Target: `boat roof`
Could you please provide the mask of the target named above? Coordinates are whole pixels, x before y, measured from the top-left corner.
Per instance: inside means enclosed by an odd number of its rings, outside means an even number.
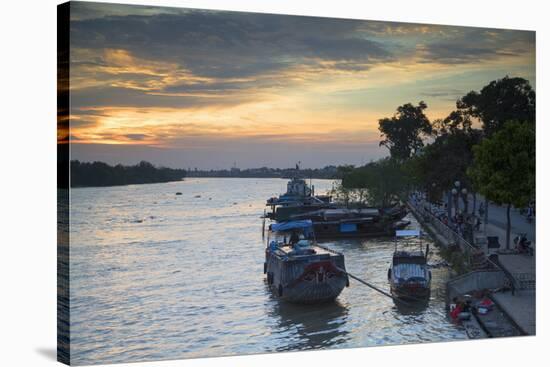
[[[310,257],[321,255],[339,255],[339,254],[329,251],[325,248],[314,245],[309,246],[308,248],[316,250],[314,254],[302,254],[298,253],[294,254],[293,251],[294,250],[291,246],[287,245],[285,246],[279,247],[280,250],[287,255],[289,255],[305,257],[305,256]]]
[[[412,252],[404,251],[396,251],[393,256],[393,265],[404,264],[410,264],[423,265],[427,264],[427,259],[424,253],[420,251],[410,251]]]
[[[394,252],[393,257],[400,257],[404,258],[409,257],[425,257],[425,255],[422,251],[416,250],[418,251],[396,251]]]
[[[420,230],[416,229],[414,230],[396,230],[395,234],[397,238],[398,237],[420,237],[421,233]]]
[[[288,231],[296,229],[303,229],[312,228],[313,224],[311,220],[307,219],[308,220],[299,220],[276,223],[271,224],[271,230],[277,232]]]

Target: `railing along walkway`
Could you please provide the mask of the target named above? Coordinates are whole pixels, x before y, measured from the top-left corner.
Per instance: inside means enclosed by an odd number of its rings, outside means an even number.
[[[418,215],[429,222],[441,236],[443,236],[446,240],[459,246],[463,254],[465,254],[470,267],[476,269],[485,269],[489,267],[493,269],[497,269],[504,273],[509,282],[513,294],[516,289],[529,289],[534,288],[533,281],[527,278],[528,276],[522,274],[520,278],[509,272],[499,263],[493,261],[480,249],[469,242],[434,215],[423,207],[422,203],[418,204],[409,201],[407,205]]]

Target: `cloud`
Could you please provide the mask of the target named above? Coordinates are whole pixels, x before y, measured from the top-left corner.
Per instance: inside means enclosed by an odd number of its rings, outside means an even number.
[[[363,23],[359,21],[246,13],[206,11],[193,10],[178,14],[167,14],[112,16],[91,19],[73,20],[71,24],[71,41],[74,48],[102,48],[125,49],[141,58],[173,62],[189,70],[195,75],[220,78],[227,77],[246,77],[283,69],[296,62],[335,61],[346,60],[365,65],[392,57],[381,43],[367,38],[356,30]]]
[[[194,108],[220,106],[234,106],[258,99],[258,96],[241,94],[236,96],[220,95],[218,99],[211,96],[199,96],[189,95],[187,96],[175,93],[150,92],[138,90],[132,88],[112,87],[107,88],[103,87],[91,87],[72,91],[71,107],[77,110],[90,107],[108,107],[112,106],[123,107],[130,107],[134,106],[145,107],[174,108]]]
[[[129,139],[132,140],[137,141],[141,141],[149,137],[149,135],[143,134],[125,134],[124,136]]]
[[[477,63],[496,59],[504,57],[519,57],[534,52],[535,38],[535,33],[526,31],[516,31],[476,28],[454,27],[455,31],[441,38],[427,42],[422,42],[417,45],[417,53],[419,58],[419,62],[424,63],[454,64]]]
[[[342,73],[352,78],[354,73],[364,73],[377,66],[394,64],[402,67],[412,60],[421,64],[437,64],[448,65],[472,63],[503,57],[518,57],[534,47],[534,32],[523,32],[476,28],[277,15],[265,14],[81,3],[77,2],[72,5],[73,16],[71,22],[72,80],[73,100],[79,106],[89,105],[150,106],[193,108],[215,105],[239,104],[260,96],[262,92],[293,86],[331,74]]]

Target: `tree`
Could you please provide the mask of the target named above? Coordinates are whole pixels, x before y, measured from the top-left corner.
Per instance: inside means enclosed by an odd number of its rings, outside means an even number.
[[[408,188],[408,180],[401,162],[389,157],[372,162],[362,167],[357,168],[347,172],[343,177],[341,187],[347,194],[351,193],[362,203],[366,201],[371,205],[385,207],[391,206],[395,202],[403,198],[404,194]]]
[[[535,194],[535,133],[533,125],[523,122],[512,121],[503,125],[502,129],[494,134],[491,138],[484,139],[478,146],[474,147],[474,165],[468,170],[468,174],[480,192],[488,199],[500,205],[507,204],[506,248],[510,248],[510,233],[511,227],[510,210],[512,205],[516,207],[526,207]]]
[[[506,122],[513,120],[535,123],[535,92],[528,81],[522,78],[511,78],[507,76],[504,78],[490,82],[487,86],[483,87],[480,92],[472,91],[457,101],[457,107],[459,111],[470,116],[477,118],[481,121],[484,132],[486,136],[490,136],[501,129]]]
[[[445,191],[449,190],[457,180],[471,191],[472,187],[469,181],[466,171],[473,161],[472,147],[481,141],[481,131],[472,128],[472,123],[468,116],[460,111],[453,111],[444,119],[434,121],[433,130],[436,137],[432,144],[427,145],[422,152],[407,164],[408,169],[416,184],[424,188],[431,200],[438,200]]]
[[[356,188],[351,188],[350,185],[344,186],[343,183],[345,178],[350,176],[355,170],[355,167],[352,165],[342,165],[337,168],[337,178],[340,179],[340,184],[339,182],[335,188],[333,184],[333,188],[331,191],[331,195],[335,197],[336,201],[344,202],[345,205],[348,206],[350,201],[357,201],[362,202],[363,198],[357,198],[357,192]],[[364,188],[360,188],[361,191]]]
[[[472,122],[469,115],[468,115],[463,111],[459,110],[455,110],[450,113],[446,118],[442,119],[435,120],[432,126],[433,132],[434,135],[439,136],[453,135],[459,133],[469,133],[473,130],[472,127]]]
[[[125,166],[118,164],[115,166],[111,166],[103,162],[95,162],[91,163],[74,160],[70,162],[70,181],[71,187],[102,186],[108,186],[151,183],[177,181],[185,177],[186,173],[183,169],[173,169],[162,167],[156,167],[150,163],[142,160],[138,165],[130,166]]]
[[[420,101],[417,107],[408,103],[397,108],[396,114],[390,118],[384,118],[379,120],[379,130],[383,139],[378,145],[388,147],[392,158],[399,160],[406,160],[419,151],[424,146],[422,138],[423,135],[430,135],[432,132],[432,127],[424,112],[427,107],[426,103]]]

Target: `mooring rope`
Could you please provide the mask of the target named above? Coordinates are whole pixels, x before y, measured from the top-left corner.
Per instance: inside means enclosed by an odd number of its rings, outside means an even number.
[[[394,297],[394,296],[371,284],[348,272],[345,270],[338,267],[338,271],[339,270],[344,273],[348,276],[357,281],[382,294],[394,300],[402,303],[407,305],[411,305],[411,303],[404,300],[400,298]]]

